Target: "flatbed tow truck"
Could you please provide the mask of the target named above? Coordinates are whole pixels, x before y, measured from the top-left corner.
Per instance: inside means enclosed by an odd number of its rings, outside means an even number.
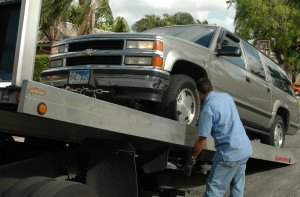
[[[148,179],[149,175],[168,170],[180,171],[194,143],[197,133],[196,127],[183,124],[164,118],[100,100],[32,81],[36,43],[36,37],[38,28],[41,0],[0,0],[0,14],[1,18],[0,39],[0,62],[6,60],[6,64],[0,63],[0,67],[12,72],[12,81],[0,83],[0,197],[19,197],[34,196],[38,197],[79,196],[123,197],[146,196],[145,191],[155,191],[165,197],[168,192],[155,183],[154,179]],[[291,151],[262,144],[258,141],[252,141],[254,152],[251,158],[290,165],[297,161]],[[202,164],[210,163],[215,150],[213,140],[209,139],[205,149],[199,158],[195,170],[204,172]],[[179,192],[172,192],[173,197],[178,194],[185,195],[179,188],[172,188]],[[21,136],[24,141],[18,142],[14,136]]]

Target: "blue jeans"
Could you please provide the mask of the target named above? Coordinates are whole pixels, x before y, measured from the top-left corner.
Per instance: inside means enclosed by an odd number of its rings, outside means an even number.
[[[207,197],[223,197],[226,191],[230,184],[230,196],[233,197],[243,197],[244,191],[245,182],[245,178],[246,162],[247,162],[249,158],[248,157],[239,161],[222,161],[214,162],[213,164],[210,172],[207,179],[206,190],[204,196]]]

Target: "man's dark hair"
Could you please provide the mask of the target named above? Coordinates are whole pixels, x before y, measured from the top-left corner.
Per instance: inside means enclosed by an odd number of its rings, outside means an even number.
[[[196,86],[197,86],[197,90],[201,93],[206,94],[212,91],[213,91],[213,87],[210,80],[206,77],[205,78],[201,78],[197,81]]]

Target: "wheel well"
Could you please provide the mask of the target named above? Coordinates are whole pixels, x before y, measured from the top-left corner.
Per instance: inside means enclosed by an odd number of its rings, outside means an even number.
[[[192,77],[196,82],[199,78],[203,77],[207,77],[207,72],[202,67],[198,65],[187,61],[181,60],[180,60],[175,63],[171,72],[172,75],[177,74],[183,74]]]
[[[289,114],[288,110],[282,107],[279,107],[278,112],[277,110],[277,115],[281,116],[283,120],[286,131],[287,130],[289,125],[288,124],[289,118]]]

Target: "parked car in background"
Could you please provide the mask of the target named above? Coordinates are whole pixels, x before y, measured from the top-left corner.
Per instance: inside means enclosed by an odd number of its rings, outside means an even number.
[[[295,82],[293,85],[293,90],[295,91],[295,95],[298,96],[300,96],[300,84]]]
[[[283,70],[274,62],[245,41],[222,27],[197,25],[163,27],[150,30],[143,33],[116,33],[91,35],[60,41],[53,45],[49,69],[42,73],[42,82],[50,85],[107,100],[126,103],[130,106],[142,110],[149,110],[153,113],[188,124],[196,125],[200,109],[200,100],[196,91],[195,82],[202,77],[210,78],[216,91],[222,91],[227,92],[233,96],[239,111],[244,126],[252,135],[257,136],[265,143],[279,147],[283,146],[286,134],[295,134],[299,127],[299,119],[297,103],[292,86]]]

